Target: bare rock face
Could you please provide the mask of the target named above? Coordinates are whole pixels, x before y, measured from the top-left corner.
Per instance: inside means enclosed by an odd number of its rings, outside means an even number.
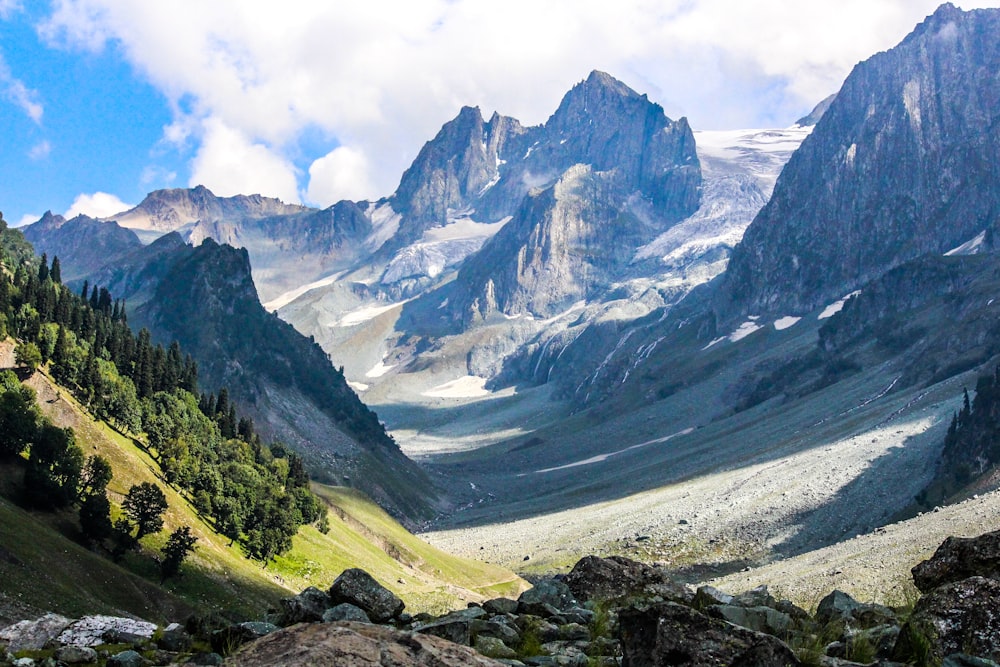
[[[735,667],[796,667],[801,664],[789,647],[773,636],[748,630],[707,616],[687,606],[669,602],[642,609],[633,608],[622,611],[619,616],[623,654],[623,667],[665,667],[669,665],[683,665],[691,667],[706,667],[720,665]]]
[[[1000,531],[995,531],[973,538],[950,537],[940,545],[931,558],[916,565],[912,570],[915,585],[922,592],[927,593],[940,586],[976,576],[1000,580]]]
[[[811,134],[785,166],[771,199],[747,230],[729,265],[720,309],[726,319],[767,312],[804,313],[848,293],[894,267],[927,253],[943,253],[995,228],[1000,197],[994,173],[1000,150],[995,124],[1000,82],[994,74],[1000,67],[1000,12],[994,10],[964,11],[945,3],[896,47],[857,65]]]
[[[301,624],[271,634],[245,647],[224,663],[234,667],[270,667],[274,665],[289,667],[303,667],[317,665],[335,665],[342,667],[501,667],[501,663],[485,657],[468,647],[458,645],[438,637],[399,631],[391,628],[351,622]]]
[[[909,660],[929,652],[933,664],[939,664],[946,657],[956,653],[964,653],[995,661],[1000,660],[1000,581],[976,576],[938,587],[920,598],[908,623],[903,627],[895,648],[896,659]]]

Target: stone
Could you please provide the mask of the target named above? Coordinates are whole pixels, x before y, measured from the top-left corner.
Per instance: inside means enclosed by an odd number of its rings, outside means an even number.
[[[507,614],[512,614],[517,613],[518,601],[507,598],[495,598],[487,601],[483,603],[482,608],[492,615]]]
[[[440,619],[424,624],[420,624],[414,627],[414,632],[436,636],[461,645],[467,646],[471,645],[471,619],[457,617],[445,616]]]
[[[848,594],[838,590],[834,590],[823,598],[818,604],[816,614],[816,620],[824,624],[836,620],[846,619],[852,616],[853,612],[861,607],[861,604]]]
[[[481,635],[476,638],[474,647],[478,652],[488,657],[512,659],[517,657],[517,652],[500,639],[491,636]]]
[[[325,611],[320,619],[324,622],[353,621],[367,623],[371,622],[364,610],[350,603],[341,603]]]
[[[429,665],[440,667],[498,667],[503,664],[479,654],[470,647],[460,646],[435,636],[400,631],[390,627],[349,622],[340,623],[302,624],[280,630],[245,646],[227,660],[227,665],[234,667],[304,667],[318,665],[343,665],[347,667],[423,667]]]
[[[675,582],[660,569],[620,556],[605,558],[594,556],[587,556],[579,561],[565,578],[566,584],[578,600],[585,602],[592,600],[622,600],[632,597],[658,597],[664,600],[690,602],[692,595],[685,587]]]
[[[991,660],[976,657],[958,653],[946,657],[940,667],[1000,667],[997,663]]]
[[[62,646],[55,650],[54,656],[58,661],[68,664],[78,664],[93,663],[98,660],[98,656],[97,651],[89,647],[67,646]]]
[[[915,586],[922,592],[926,593],[942,585],[962,580],[972,576],[1000,579],[1000,531],[995,531],[972,538],[949,537],[942,543],[931,557],[913,567],[911,571]]]
[[[672,602],[664,602],[645,608],[630,608],[621,610],[619,616],[624,664],[636,667],[643,666],[685,665],[691,667],[706,667],[720,665],[735,667],[796,667],[801,664],[788,646],[773,636],[748,630],[705,615],[692,608]]]
[[[996,661],[1000,658],[1000,581],[981,577],[970,578],[941,586],[920,598],[908,622],[902,629],[895,647],[893,659],[905,661],[929,651],[935,663],[954,653],[966,653]]]
[[[498,639],[511,646],[517,645],[520,640],[520,633],[503,615],[486,620],[477,620],[472,623],[472,632],[477,636],[486,636]]]
[[[139,653],[133,650],[127,650],[110,657],[107,662],[107,667],[144,667],[145,661]]]
[[[189,658],[187,664],[210,666],[222,665],[224,661],[223,657],[217,653],[213,652],[201,652],[193,655]]]
[[[211,645],[214,652],[227,656],[240,646],[277,631],[279,627],[273,624],[264,622],[244,622],[213,632],[211,636]]]
[[[343,572],[332,584],[329,593],[332,603],[337,604],[346,602],[354,605],[364,610],[371,620],[376,623],[386,623],[399,615],[403,610],[405,605],[401,599],[380,584],[365,571],[357,568],[351,568]]]
[[[767,585],[762,585],[755,588],[737,595],[732,599],[732,604],[748,607],[755,607],[764,606],[774,608],[778,605],[779,601],[770,594]]]
[[[710,606],[717,605],[727,605],[733,602],[734,596],[725,593],[716,588],[709,585],[702,585],[697,590],[692,600],[691,605],[697,609],[704,609]]]
[[[162,649],[175,652],[184,652],[190,649],[192,642],[191,637],[178,626],[178,628],[165,630],[156,641],[157,646]]]
[[[77,646],[96,646],[106,643],[117,643],[138,644],[151,638],[158,628],[154,623],[129,618],[101,615],[85,616],[74,622],[64,629],[55,640],[61,644]]]
[[[743,607],[735,605],[717,605],[704,610],[707,614],[745,628],[777,636],[784,636],[793,628],[793,621],[790,616],[769,607],[762,606],[756,607]]]
[[[575,623],[568,623],[559,627],[560,639],[566,641],[590,641],[590,630],[586,626]]]
[[[69,618],[53,613],[49,613],[35,620],[24,620],[0,630],[0,641],[7,643],[7,650],[13,653],[22,650],[38,650],[43,648],[47,643],[55,638],[73,621]]]
[[[329,595],[315,587],[309,587],[297,595],[280,600],[282,611],[280,625],[285,626],[303,622],[316,622],[321,620],[325,611],[334,606]]]
[[[580,606],[568,585],[562,581],[554,579],[543,579],[536,583],[532,588],[525,591],[518,597],[518,613],[536,613],[532,611],[525,611],[533,609],[543,609],[547,605],[558,611]],[[535,614],[537,615],[550,616],[555,614]]]

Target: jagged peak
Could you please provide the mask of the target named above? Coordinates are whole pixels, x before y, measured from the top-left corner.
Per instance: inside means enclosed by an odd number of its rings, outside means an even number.
[[[608,73],[598,70],[593,70],[585,80],[573,88],[582,87],[589,90],[605,90],[624,97],[637,98],[642,97],[635,91],[625,84]]]

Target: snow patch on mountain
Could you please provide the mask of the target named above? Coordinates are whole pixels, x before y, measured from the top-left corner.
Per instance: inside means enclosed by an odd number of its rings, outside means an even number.
[[[325,278],[315,281],[286,292],[263,304],[266,309],[270,311],[278,310],[311,290],[333,284],[345,275],[346,271],[342,271]]]
[[[390,203],[385,202],[380,204],[374,203],[369,206],[368,213],[371,219],[372,231],[365,243],[365,247],[370,251],[375,251],[395,235],[398,231],[402,216],[393,209]]]
[[[785,330],[797,324],[802,319],[799,317],[788,316],[777,319],[773,324],[774,328],[779,331]]]
[[[830,318],[831,317],[842,310],[847,300],[860,294],[860,289],[845,296],[833,303],[827,306],[820,314],[817,319],[821,320]]]
[[[485,388],[487,380],[485,378],[469,375],[442,384],[422,393],[424,397],[445,398],[480,398],[490,395],[491,392]]]
[[[977,254],[980,252],[985,241],[986,232],[984,230],[972,239],[944,253],[947,256],[968,255]]]

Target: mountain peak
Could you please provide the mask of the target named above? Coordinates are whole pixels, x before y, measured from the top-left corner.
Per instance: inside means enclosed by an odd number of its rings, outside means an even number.
[[[641,96],[625,84],[608,73],[598,70],[593,70],[589,75],[586,80],[576,87],[583,87],[589,90],[606,90],[624,97],[633,97],[637,98]]]

